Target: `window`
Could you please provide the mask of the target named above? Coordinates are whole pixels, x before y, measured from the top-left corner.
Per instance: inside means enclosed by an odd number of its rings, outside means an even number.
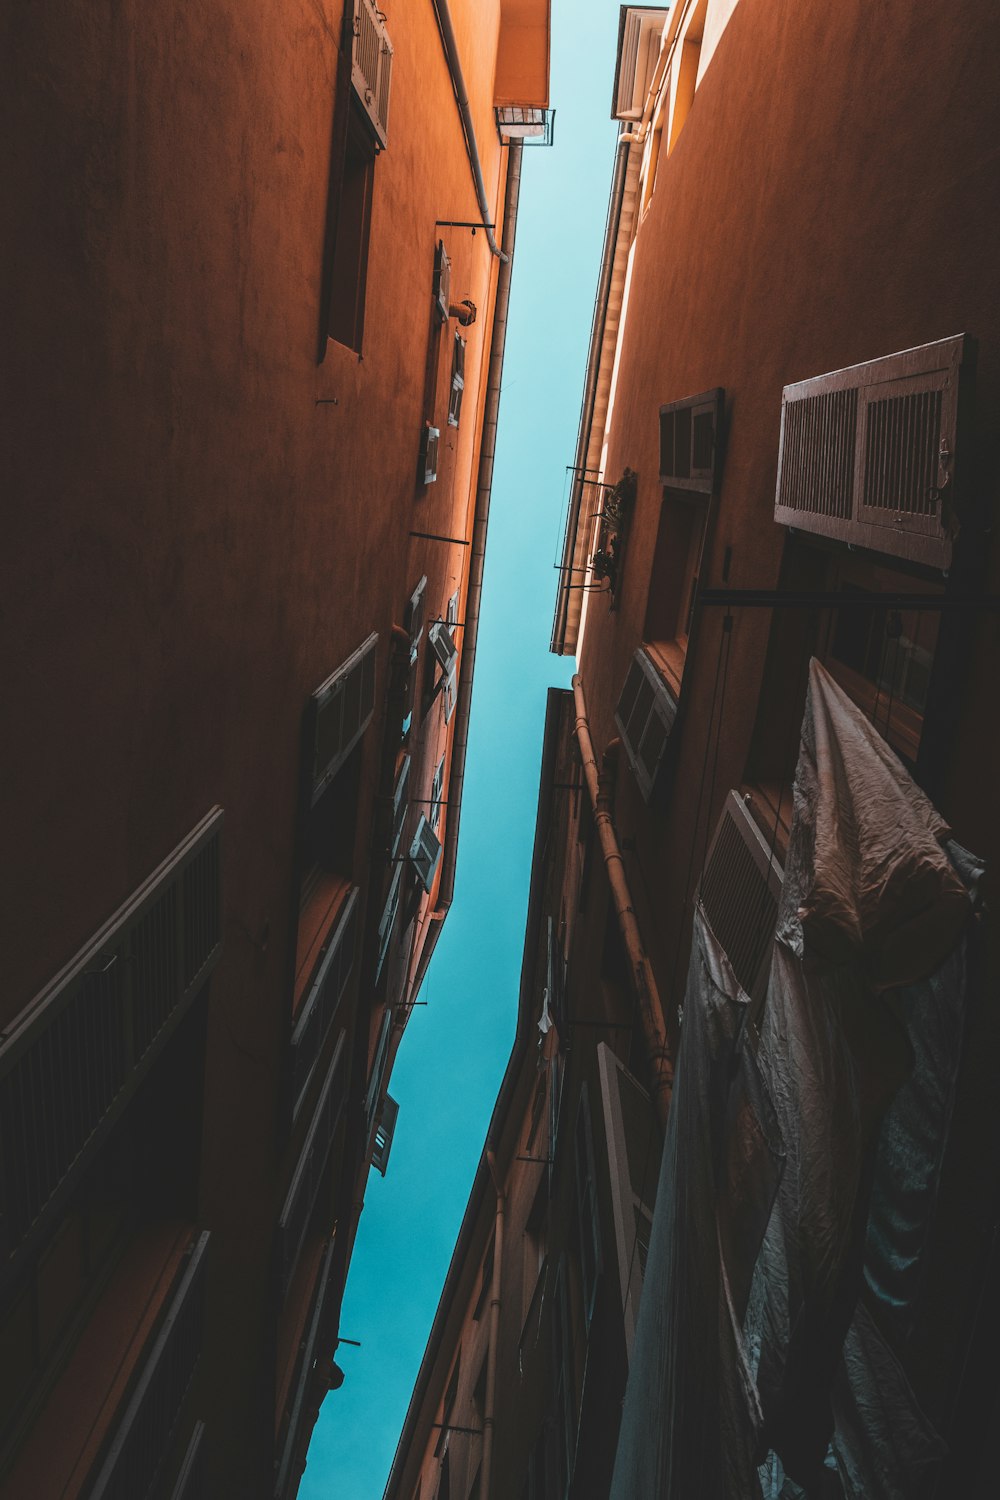
[[[408,791],[411,760],[409,754],[404,754],[401,759],[397,773],[393,794],[393,806],[390,857],[394,862],[397,858],[404,831],[409,804],[408,799]]]
[[[830,559],[827,585],[851,603],[830,612],[821,630],[819,654],[825,666],[888,742],[912,763],[917,760],[939,628],[938,612],[877,605],[881,593],[936,592],[940,586],[925,584],[878,564],[875,560],[855,555]]]
[[[453,629],[448,622],[439,620],[432,624],[428,633],[429,648],[425,673],[424,710],[425,716],[437,697],[443,694],[445,709],[445,722],[449,721],[454,702],[454,688],[459,656]]]
[[[384,1098],[376,1126],[374,1146],[372,1156],[372,1167],[385,1177],[390,1155],[399,1109],[398,1103],[387,1093]]]
[[[375,142],[360,109],[352,99],[349,114],[346,150],[334,241],[328,267],[328,304],[327,333],[330,338],[360,353],[363,339],[367,272],[376,150]]]
[[[466,341],[456,332],[453,343],[453,354],[451,378],[451,391],[448,416],[448,425],[455,427],[459,426],[461,407],[464,388],[465,355]]]
[[[680,492],[664,491],[652,571],[644,631],[645,646],[677,699],[680,693],[695,605],[707,523],[707,503]]]
[[[443,241],[439,241],[435,251],[433,283],[433,296],[434,308],[438,321],[446,324],[450,311],[451,263],[446,251]]]
[[[424,603],[427,581],[426,574],[420,580],[409,599],[404,614],[404,628],[408,633],[410,641],[409,667],[402,734],[404,740],[410,729],[415,701],[418,670],[419,647],[423,632]]]
[[[440,431],[437,427],[425,422],[421,434],[418,458],[418,484],[429,485],[437,480]]]
[[[425,816],[421,815],[409,852],[409,859],[425,892],[430,892],[440,858],[442,847],[431,825]]]
[[[741,796],[735,791],[730,791],[705,862],[698,894],[713,932],[725,950],[739,984],[752,1001],[762,1003],[770,969],[771,943],[778,912],[784,874]]]
[[[478,1321],[482,1316],[488,1305],[491,1293],[494,1269],[495,1245],[495,1237],[491,1239],[482,1267],[480,1289],[473,1313],[473,1320]]]
[[[716,490],[721,471],[720,454],[720,439],[724,392],[721,387],[701,394],[666,404],[660,408],[660,481],[664,486],[710,494]]]
[[[589,1325],[594,1310],[598,1277],[602,1266],[601,1243],[592,1134],[587,1086],[583,1083],[578,1106],[574,1142],[578,1223],[578,1237],[585,1322]]]
[[[647,802],[651,801],[658,773],[677,713],[677,705],[646,649],[639,649],[634,656],[616,710],[615,719],[641,794]]]
[[[960,387],[969,377],[967,339],[958,336],[790,385],[783,390],[775,515],[776,522],[946,570],[951,561]]]
[[[289,1186],[279,1219],[277,1238],[277,1258],[280,1292],[283,1297],[287,1292],[308,1234],[322,1233],[325,1226],[325,1214],[316,1207],[322,1204],[322,1189],[327,1177],[327,1166],[344,1105],[346,1088],[345,1032],[341,1030],[329,1064]]]
[[[450,1431],[450,1421],[457,1397],[461,1358],[461,1351],[458,1352],[448,1383],[443,1400],[441,1421],[438,1438],[434,1450],[435,1456],[439,1456],[444,1448]],[[447,1452],[444,1460],[447,1462]],[[442,1474],[445,1468],[442,1464]]]
[[[386,1006],[383,1013],[370,1071],[365,1101],[366,1143],[370,1143],[381,1097],[383,1082],[388,1064],[393,1022],[393,1011],[391,1006]]]
[[[675,79],[673,89],[674,96],[670,124],[669,149],[672,150],[686,121],[696,93],[707,7],[707,0],[698,0],[685,27],[679,46],[675,52],[674,63]]]
[[[540,1176],[538,1185],[525,1226],[523,1245],[524,1254],[523,1275],[522,1328],[531,1308],[539,1278],[542,1273],[546,1258],[549,1203],[549,1183],[548,1174],[543,1172]]]
[[[431,808],[430,821],[433,831],[437,833],[440,822],[441,809],[443,805],[443,792],[446,756],[442,754],[434,773],[431,791]]]

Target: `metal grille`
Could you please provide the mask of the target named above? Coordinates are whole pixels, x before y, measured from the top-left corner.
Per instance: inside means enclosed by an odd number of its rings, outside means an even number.
[[[702,874],[700,897],[713,932],[725,951],[742,990],[756,1000],[765,986],[769,969],[771,941],[777,916],[781,876],[740,797],[730,793]]]
[[[281,1296],[287,1292],[304,1242],[344,1102],[342,1072],[346,1033],[341,1031],[292,1179],[278,1224],[278,1271]]]
[[[183,881],[185,919],[190,921],[199,958],[195,973],[201,979],[220,952],[219,892],[221,809],[209,815],[12,1025],[0,1045],[0,1251],[4,1259],[15,1255],[70,1175],[104,1121],[135,1088],[147,1059],[193,991],[181,981],[177,920]]]
[[[109,1451],[87,1500],[146,1500],[156,1483],[201,1353],[204,1321],[204,1271],[209,1232],[200,1234],[170,1302],[164,1322],[156,1336],[130,1400],[126,1406]]]
[[[782,445],[778,503],[793,510],[847,519],[851,516],[854,475],[858,395],[857,389],[848,389],[786,402],[783,408]]]
[[[136,1060],[141,1058],[160,1031],[180,998],[180,987],[177,980],[178,958],[176,888],[170,888],[136,925],[132,938],[133,984],[133,1029]],[[187,875],[185,875],[185,918],[188,910]],[[188,948],[188,935],[185,922],[184,947]]]
[[[354,886],[348,894],[322,952],[294,1029],[291,1042],[293,1083],[294,1115],[298,1114],[308,1082],[327,1037],[353,966],[356,945],[358,888]]]
[[[930,515],[935,511],[939,448],[941,433],[941,390],[927,390],[869,402],[865,442],[864,505],[914,515]]]

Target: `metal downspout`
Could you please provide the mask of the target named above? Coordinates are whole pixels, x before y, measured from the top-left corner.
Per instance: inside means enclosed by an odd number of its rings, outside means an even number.
[[[470,556],[470,569],[459,670],[446,827],[439,897],[415,979],[413,995],[418,992],[440,934],[443,919],[453,899],[470,716],[495,453],[522,162],[522,144],[515,139],[509,149],[502,242],[504,251],[498,274]]]
[[[567,571],[572,539],[576,533],[582,501],[583,485],[582,475],[589,447],[615,252],[618,239],[631,136],[621,135],[617,146],[604,242],[598,280],[584,383],[584,392],[574,462],[574,476],[563,548],[563,566]],[[561,578],[550,649],[555,654],[563,654],[564,648],[570,577]]]
[[[480,1500],[490,1500],[492,1476],[492,1461],[495,1415],[497,1358],[501,1305],[501,1282],[503,1251],[503,1235],[505,1212],[505,1196],[498,1174],[495,1153],[488,1147],[486,1155],[496,1194],[496,1207],[493,1268],[491,1291],[489,1343],[487,1357],[487,1375],[484,1412]]]
[[[489,223],[489,205],[473,125],[469,99],[462,70],[447,0],[433,0],[436,15],[443,42],[466,141],[468,158],[471,166],[478,203],[490,251],[502,261],[507,261],[507,253],[498,246]]]
[[[612,743],[605,755],[605,766],[599,774],[590,732],[582,677],[577,673],[572,680],[576,711],[575,729],[597,830],[621,933],[628,958],[651,1068],[656,1108],[662,1123],[666,1124],[672,1091],[674,1070],[658,988],[642,941],[613,821],[613,774],[617,757],[617,742]]]

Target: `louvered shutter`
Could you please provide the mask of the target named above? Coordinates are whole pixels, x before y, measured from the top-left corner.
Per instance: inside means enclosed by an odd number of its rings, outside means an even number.
[[[612,1206],[623,1317],[627,1352],[631,1356],[656,1196],[661,1146],[661,1137],[648,1094],[605,1043],[597,1045],[603,1115],[610,1174]]]
[[[287,1292],[303,1246],[323,1179],[332,1144],[344,1105],[346,1058],[345,1047],[346,1033],[342,1030],[338,1036],[322,1088],[299,1156],[279,1219],[277,1235],[278,1282],[282,1298]]]
[[[741,988],[754,1002],[763,999],[770,968],[771,948],[784,875],[740,794],[730,791],[707,856],[701,880],[700,900],[712,931],[726,953]]]
[[[315,804],[366,729],[373,715],[375,702],[377,633],[373,633],[311,696],[308,712],[307,741],[310,747],[311,805]]]
[[[431,810],[430,821],[433,829],[436,833],[440,820],[440,814],[442,803],[445,767],[445,756],[442,755],[435,769],[431,791]]]
[[[371,1143],[372,1132],[375,1122],[387,1062],[393,1019],[392,1007],[387,1006],[384,1011],[367,1086],[365,1102],[366,1146]]]
[[[444,673],[448,677],[453,676],[458,653],[451,630],[446,623],[438,621],[432,626],[429,632],[429,642],[436,658]]]
[[[660,481],[665,486],[711,494],[717,488],[719,443],[724,396],[722,387],[660,407]]]
[[[951,511],[958,446],[959,385],[968,352],[966,336],[958,336],[787,386],[783,391],[775,517],[779,523],[945,569],[950,566],[952,547]]]
[[[439,320],[443,323],[448,320],[450,307],[451,263],[446,251],[443,241],[439,241],[435,251],[433,286],[434,307]]]
[[[433,829],[425,816],[421,815],[409,852],[409,858],[425,891],[430,891],[441,853],[442,847]]]
[[[321,1053],[352,971],[356,950],[358,915],[358,888],[352,886],[325,941],[294,1025],[291,1041],[293,1118],[298,1117],[316,1063]]]
[[[618,704],[615,717],[628,757],[644,800],[651,801],[657,774],[676,718],[677,704],[646,652],[641,648],[634,655]]]
[[[411,765],[411,757],[405,754],[396,779],[393,795],[393,814],[391,844],[391,856],[394,860],[397,857],[405,823],[408,806],[408,784]]]
[[[453,348],[453,359],[450,402],[448,419],[449,425],[456,427],[459,425],[461,408],[464,389],[465,340],[456,332]]]
[[[390,1095],[386,1093],[376,1128],[375,1141],[371,1164],[384,1178],[387,1168],[399,1109],[399,1105]]]
[[[578,1105],[574,1139],[576,1179],[576,1194],[582,1288],[585,1317],[588,1325],[592,1317],[596,1299],[597,1283],[602,1267],[602,1252],[588,1087],[583,1083]]]
[[[401,863],[396,865],[386,903],[379,924],[379,945],[375,975],[376,984],[381,974],[392,937],[399,905],[401,879],[403,867]]]
[[[384,23],[373,0],[354,0],[352,64],[352,85],[381,146],[386,147],[393,51]]]
[[[213,969],[222,948],[221,853],[222,809],[216,808],[204,819],[7,1028],[0,1041],[0,1263],[40,1240],[92,1155]]]
[[[131,1500],[151,1493],[167,1457],[184,1402],[202,1354],[205,1319],[206,1262],[211,1234],[206,1230],[199,1235],[180,1270],[162,1320],[143,1359],[96,1475],[83,1488],[89,1500]]]

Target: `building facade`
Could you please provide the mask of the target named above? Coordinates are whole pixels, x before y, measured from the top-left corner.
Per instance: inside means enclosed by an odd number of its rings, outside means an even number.
[[[19,149],[8,167],[9,536],[5,559],[4,997],[0,1023],[0,1496],[293,1497],[320,1401],[336,1384],[339,1311],[370,1162],[384,1172],[397,1113],[387,1090],[394,1054],[452,897],[523,136],[546,128],[549,20],[547,0],[430,0],[416,7],[348,0],[244,6],[216,0],[196,7],[33,5],[6,24],[4,105]]]
[[[387,1488],[387,1500],[471,1493],[556,1497],[923,1496],[990,1493],[987,1437],[995,1405],[997,1117],[992,1103],[997,965],[985,923],[1000,831],[992,783],[999,567],[991,538],[995,518],[1000,310],[990,256],[996,213],[995,12],[976,0],[933,16],[901,4],[680,0],[670,8],[622,6],[611,112],[621,124],[571,484],[551,647],[579,663],[562,724],[577,746],[546,762],[524,974],[530,991],[521,1094],[504,1091]],[[505,1217],[494,1362],[512,1384],[477,1405],[482,1293],[498,1192]],[[478,1429],[502,1458],[478,1493],[470,1460],[456,1489],[444,1457]],[[542,1222],[548,1271],[534,1304],[516,1289]],[[549,1171],[548,1197],[530,1198],[522,1176]],[[544,1130],[527,1077],[556,1105]]]

